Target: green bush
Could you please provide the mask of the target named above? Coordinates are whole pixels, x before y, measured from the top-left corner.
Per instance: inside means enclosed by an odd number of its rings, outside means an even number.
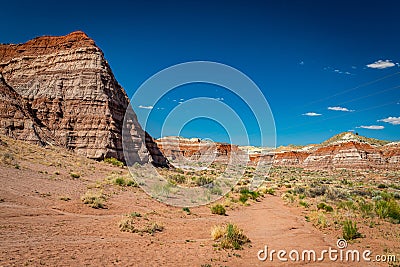
[[[239,197],[239,201],[243,204],[245,204],[247,202],[248,198],[248,196],[246,195],[241,194]]]
[[[226,211],[224,207],[222,207],[224,206],[220,204],[216,204],[210,207],[211,211],[212,214],[225,215],[226,215]]]
[[[184,207],[181,209],[189,215],[191,214],[191,212],[189,208],[188,207]]]
[[[115,158],[111,157],[112,158],[106,158],[105,157],[104,162],[107,163],[111,164],[115,166],[122,167],[124,166],[124,163]]]
[[[375,211],[379,217],[379,218],[384,219],[389,218],[391,219],[393,223],[399,223],[400,221],[400,207],[398,203],[394,200],[390,200],[388,201],[384,200],[380,200],[375,203]]]
[[[274,195],[275,193],[275,189],[273,188],[267,188],[263,191],[267,194]]]
[[[361,212],[362,216],[362,217],[366,218],[371,216],[374,208],[374,205],[365,201],[360,201],[358,204],[360,212]]]
[[[119,176],[117,176],[112,179],[112,183],[115,185],[121,186],[123,187],[127,186],[136,187],[137,185],[136,181],[133,178],[129,177]]]
[[[357,225],[355,221],[353,224],[353,221],[349,220],[347,220],[343,222],[343,238],[346,240],[352,240],[361,237],[361,235],[358,231]]]
[[[299,203],[299,204],[305,208],[308,208],[310,206],[309,203],[305,202],[307,201],[300,200]]]
[[[185,175],[178,174],[174,175],[173,175],[169,178],[179,184],[182,184],[186,183],[186,179]]]
[[[327,212],[333,212],[333,207],[329,205],[328,205],[325,203],[322,202],[318,204],[317,207],[318,210],[325,210]]]

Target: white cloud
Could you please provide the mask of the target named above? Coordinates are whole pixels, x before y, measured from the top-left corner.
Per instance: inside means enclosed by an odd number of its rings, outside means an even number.
[[[348,108],[337,106],[333,107],[328,107],[328,110],[339,111],[348,112],[352,112],[355,110],[349,110]]]
[[[378,122],[382,121],[383,122],[389,123],[395,125],[400,125],[400,117],[389,117],[384,119],[378,120]]]
[[[384,126],[375,125],[372,125],[368,126],[360,126],[355,128],[360,128],[374,130],[379,130],[384,129]]]
[[[153,109],[153,106],[147,106],[139,105],[138,107],[142,109]]]
[[[323,114],[319,114],[314,112],[308,112],[301,115],[308,116],[320,116]]]
[[[391,60],[379,60],[373,63],[365,65],[370,68],[379,69],[383,69],[395,66],[395,63],[391,62]]]
[[[325,67],[322,69],[327,70],[332,70],[332,72],[340,74],[351,75],[352,75],[352,73],[348,71],[343,71],[339,69],[333,69],[330,67]]]

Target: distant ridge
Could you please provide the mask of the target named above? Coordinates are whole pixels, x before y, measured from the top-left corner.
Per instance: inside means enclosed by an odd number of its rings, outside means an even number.
[[[339,134],[338,134],[321,143],[322,146],[324,146],[340,142],[345,142],[354,141],[358,142],[367,143],[374,146],[381,146],[390,143],[389,141],[372,138],[361,136],[352,132],[344,132]]]

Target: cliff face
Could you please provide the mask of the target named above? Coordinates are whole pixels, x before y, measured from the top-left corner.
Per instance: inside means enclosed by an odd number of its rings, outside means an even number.
[[[32,143],[41,144],[45,143],[47,138],[43,134],[43,129],[35,120],[26,103],[18,93],[6,83],[1,74],[0,75],[0,132],[5,135],[10,136],[16,139],[25,140]]]
[[[10,45],[0,45],[0,70],[6,82],[26,103],[31,115],[39,125],[50,133],[54,142],[70,149],[81,155],[95,159],[102,159],[106,157],[114,157],[124,161],[122,146],[122,131],[124,115],[129,103],[126,93],[116,80],[101,50],[96,46],[95,42],[82,32],[74,32],[65,36],[59,37],[38,37],[24,44]],[[153,154],[148,155],[146,144],[136,144],[142,147],[140,157],[146,161],[156,160],[156,165],[166,165],[167,161],[149,142]],[[138,135],[144,135],[143,131],[137,121],[130,126],[136,127],[129,132]],[[136,141],[145,140],[143,136]]]

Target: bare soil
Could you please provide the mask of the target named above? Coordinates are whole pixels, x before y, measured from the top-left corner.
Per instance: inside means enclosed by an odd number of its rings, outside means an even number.
[[[251,202],[249,206],[237,205],[227,209],[227,216],[212,215],[208,206],[190,208],[191,214],[187,214],[181,208],[168,206],[151,198],[139,188],[117,186],[103,182],[111,174],[127,174],[127,169],[85,159],[57,148],[41,148],[1,137],[5,143],[0,146],[2,153],[12,153],[14,161],[0,164],[0,266],[250,266],[291,266],[295,265],[324,266],[344,265],[359,266],[377,266],[377,263],[333,263],[329,261],[319,262],[282,263],[277,260],[260,262],[256,253],[266,245],[271,249],[299,250],[312,249],[320,251],[329,247],[336,248],[337,233],[324,233],[305,220],[302,209],[288,205],[278,196],[267,195],[258,201]],[[250,244],[244,246],[242,250],[224,250],[217,247],[210,234],[212,226],[229,222],[237,224],[251,240]],[[164,230],[153,234],[121,232],[117,224],[131,212],[138,212],[150,222],[156,222],[164,226]],[[104,209],[95,209],[83,204],[81,198],[88,189],[101,190],[107,197]],[[359,242],[350,244],[351,249],[370,249],[378,252],[382,251],[379,240],[370,241],[368,237]],[[79,173],[79,178],[72,178],[70,172]]]

